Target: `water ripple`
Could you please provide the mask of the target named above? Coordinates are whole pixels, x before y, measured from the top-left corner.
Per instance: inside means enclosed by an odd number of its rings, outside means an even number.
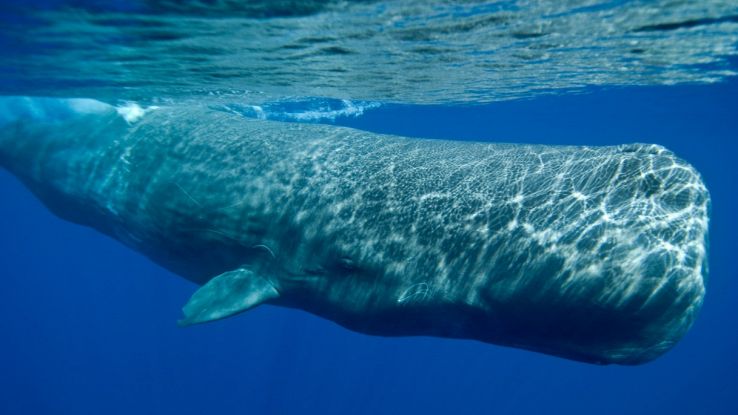
[[[649,1],[538,0],[500,1],[405,0],[369,1],[186,2],[149,0],[102,8],[99,2],[74,1],[47,8],[14,6],[0,15],[0,45],[14,45],[0,63],[0,94],[82,96],[106,100],[203,99],[245,93],[255,105],[296,96],[406,103],[476,103],[526,97],[595,85],[625,86],[717,82],[737,72],[727,64],[727,57],[735,55],[738,42],[738,8],[734,0],[707,0],[699,2]]]

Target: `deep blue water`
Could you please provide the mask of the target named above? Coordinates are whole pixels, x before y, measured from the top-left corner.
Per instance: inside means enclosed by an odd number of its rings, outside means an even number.
[[[266,306],[224,321],[183,329],[176,326],[181,307],[196,286],[159,268],[140,255],[94,231],[56,219],[5,170],[0,175],[3,202],[0,206],[0,267],[3,288],[0,292],[0,414],[175,414],[230,413],[269,414],[294,413],[346,414],[395,413],[566,413],[573,414],[738,413],[738,284],[735,249],[738,245],[736,213],[738,176],[738,81],[732,79],[719,84],[660,87],[592,88],[581,94],[551,96],[468,107],[386,105],[357,118],[338,119],[338,123],[374,131],[416,136],[517,142],[600,145],[639,141],[663,144],[694,165],[702,173],[713,198],[709,284],[705,305],[694,327],[676,347],[658,360],[638,367],[595,366],[529,352],[468,341],[427,338],[383,338],[357,334],[302,312]]]
[[[631,1],[577,2],[495,2],[467,9],[447,1],[399,1],[399,13],[381,1],[363,1],[356,10],[339,1],[291,2],[213,2],[33,0],[22,3],[0,2],[0,95],[84,96],[116,104],[132,99],[148,104],[209,99],[216,105],[237,102],[248,117],[253,106],[302,111],[306,102],[282,102],[279,98],[323,94],[339,113],[362,115],[338,117],[332,123],[373,131],[415,137],[524,143],[602,145],[642,142],[663,144],[700,171],[711,193],[710,274],[704,306],[694,326],[672,351],[642,366],[595,366],[531,352],[470,341],[429,338],[384,338],[358,334],[301,311],[264,306],[224,321],[178,329],[181,308],[197,286],[160,268],[141,255],[95,231],[57,219],[7,171],[0,170],[0,415],[9,414],[479,414],[738,414],[738,269],[734,252],[738,244],[738,62],[735,47],[738,6],[722,0],[698,3],[659,1],[649,8]],[[359,100],[361,109],[341,107],[345,97]]]

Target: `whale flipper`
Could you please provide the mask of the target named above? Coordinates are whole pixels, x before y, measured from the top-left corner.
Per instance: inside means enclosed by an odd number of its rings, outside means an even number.
[[[228,317],[255,307],[271,299],[279,297],[279,293],[270,281],[247,269],[239,269],[221,274],[212,279],[195,292],[183,308],[184,318],[178,321],[178,325],[185,326],[212,321]]]

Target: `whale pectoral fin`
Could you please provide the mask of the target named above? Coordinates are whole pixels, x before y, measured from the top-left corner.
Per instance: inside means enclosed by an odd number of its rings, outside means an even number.
[[[183,308],[184,318],[178,321],[178,326],[187,326],[222,319],[250,309],[271,299],[276,298],[280,295],[275,287],[266,279],[247,269],[240,269],[224,273],[212,279],[195,292]]]

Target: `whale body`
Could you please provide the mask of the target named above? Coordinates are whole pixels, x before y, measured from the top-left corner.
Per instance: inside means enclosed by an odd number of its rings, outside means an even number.
[[[302,309],[359,332],[387,336],[423,335],[469,339],[525,349],[591,363],[639,364],[654,359],[672,347],[689,330],[702,304],[707,273],[708,192],[696,170],[662,146],[638,144],[604,147],[514,145],[403,138],[326,125],[310,125],[250,119],[205,106],[183,105],[129,113],[97,101],[80,99],[5,98],[0,101],[0,164],[20,179],[59,217],[96,229],[116,239],[184,278],[201,285],[184,307],[182,326],[224,318],[265,303]]]

